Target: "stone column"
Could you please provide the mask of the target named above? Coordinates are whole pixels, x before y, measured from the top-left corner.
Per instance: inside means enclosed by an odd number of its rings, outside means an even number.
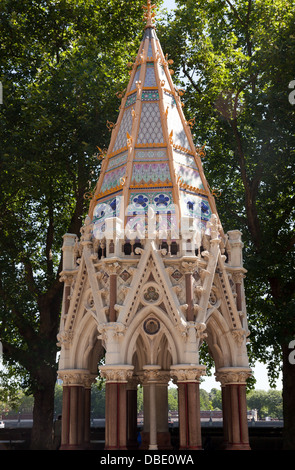
[[[205,366],[191,366],[187,364],[183,364],[181,365],[176,365],[171,367],[171,374],[178,386],[179,408],[179,431],[180,449],[198,450],[202,449],[201,426],[200,415],[200,401],[199,390],[200,376],[205,374]]]
[[[91,387],[92,383],[94,383],[96,377],[95,375],[91,375],[85,379],[84,388],[84,447],[85,449],[90,448],[90,429],[91,409]]]
[[[127,382],[131,379],[133,372],[133,366],[116,364],[118,365],[106,365],[100,367],[101,375],[106,378],[106,403],[105,432],[105,450],[120,449],[127,449]]]
[[[157,365],[147,365],[143,367],[144,371],[145,378],[146,378],[149,389],[149,450],[158,450],[157,437],[157,416],[156,401],[157,403],[156,396],[156,384],[159,372],[161,367]]]
[[[230,450],[250,450],[248,430],[246,394],[246,380],[251,374],[251,369],[244,367],[225,367],[218,370],[216,374],[216,379],[221,382],[222,390],[223,417],[224,427],[224,439],[225,449]]]
[[[165,449],[171,449],[171,436],[169,431],[168,418],[168,383],[170,379],[170,371],[161,370],[158,375],[156,387],[156,402],[157,424],[157,439],[158,449],[164,450]]]
[[[63,370],[59,371],[59,378],[63,380],[63,399],[62,416],[61,449],[63,450],[68,450],[85,449],[85,391],[84,386],[89,381],[90,373],[86,370],[72,369],[74,370]]]
[[[112,273],[111,272],[109,282],[110,280],[109,307],[109,321],[111,322],[115,322],[116,320],[116,314],[115,307],[117,295],[117,275],[116,273]]]
[[[242,279],[246,276],[242,274],[244,273],[238,272],[234,272],[233,275],[233,280],[235,284],[236,296],[236,304],[238,312],[242,312],[243,307],[242,302]]]
[[[120,267],[119,263],[115,262],[108,264],[108,270],[110,278],[109,279],[110,284],[109,301],[109,321],[112,322],[116,322],[116,312],[115,307],[117,300],[117,274],[118,270]]]
[[[137,436],[137,394],[138,378],[132,378],[127,385],[127,445],[128,449],[135,449],[138,447]]]
[[[186,295],[186,304],[188,305],[187,310],[187,321],[193,321],[194,319],[194,313],[193,294],[192,274],[192,272],[185,273]]]
[[[187,321],[190,322],[194,321],[195,314],[194,313],[194,309],[193,288],[193,274],[197,267],[197,263],[195,262],[182,262],[182,267],[185,274],[186,297],[186,306],[187,304],[186,317]]]

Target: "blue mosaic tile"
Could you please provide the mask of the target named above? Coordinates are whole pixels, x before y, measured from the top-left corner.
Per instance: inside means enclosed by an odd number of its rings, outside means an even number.
[[[136,92],[128,96],[125,104],[125,108],[126,108],[131,105],[135,103],[136,102],[137,94]]]
[[[142,101],[158,101],[159,99],[159,94],[158,90],[143,90],[142,93]]]
[[[148,150],[138,150],[136,151],[134,160],[135,162],[146,161],[164,161],[168,160],[167,151],[165,150],[159,149],[150,149]]]

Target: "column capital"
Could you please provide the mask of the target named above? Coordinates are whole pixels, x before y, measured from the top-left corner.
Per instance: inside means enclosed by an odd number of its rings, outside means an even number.
[[[216,380],[220,382],[222,386],[228,385],[231,384],[246,384],[246,380],[252,375],[252,371],[250,368],[246,367],[225,367],[218,369],[216,373],[215,372]]]
[[[143,365],[144,374],[144,378],[145,378],[147,382],[156,382],[160,376],[160,372],[161,366],[157,365],[145,365],[144,367]]]
[[[100,372],[102,377],[106,379],[107,383],[126,383],[132,378],[134,366],[130,365],[122,364],[123,365],[117,364],[115,365],[103,365],[99,367]]]
[[[63,386],[82,386],[86,388],[90,388],[92,383],[95,381],[96,375],[90,373],[88,370],[84,369],[66,369],[62,370],[58,370],[58,378],[62,380],[63,382]]]
[[[171,375],[176,383],[194,382],[199,383],[200,381],[200,377],[204,375],[206,375],[206,367],[201,365],[179,364],[177,365],[171,366],[170,371],[171,371]]]

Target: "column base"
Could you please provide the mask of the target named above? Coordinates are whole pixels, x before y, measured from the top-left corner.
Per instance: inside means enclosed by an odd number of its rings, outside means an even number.
[[[251,450],[250,445],[246,443],[236,443],[234,444],[228,444],[225,446],[225,450]]]
[[[105,446],[104,449],[105,450],[130,450],[125,446]]]
[[[64,444],[59,447],[59,450],[88,450],[86,449],[88,448],[83,445],[78,445]]]
[[[169,431],[167,432],[157,432],[157,450],[172,450],[173,448],[171,444],[171,437]],[[141,435],[142,445],[141,443],[140,449],[149,450],[149,436],[150,436],[149,432],[142,432]]]
[[[203,450],[203,447],[201,446],[181,446],[180,445],[179,450]]]

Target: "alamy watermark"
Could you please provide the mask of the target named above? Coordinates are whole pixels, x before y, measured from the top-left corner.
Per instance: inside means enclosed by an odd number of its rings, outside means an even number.
[[[295,104],[295,80],[292,80],[289,84],[288,86],[290,89],[293,88],[293,91],[290,92],[288,96],[289,102],[292,106],[293,105]]]
[[[146,238],[147,234],[149,239],[154,239],[158,238],[163,239],[169,237],[174,240],[185,239],[191,239],[192,236],[199,238],[205,233],[210,233],[209,226],[212,226],[211,219],[212,214],[210,209],[209,202],[200,198],[190,201],[185,202],[185,212],[188,214],[180,217],[179,211],[179,207],[173,203],[169,197],[163,193],[160,194],[155,197],[155,203],[149,203],[148,197],[144,195],[139,195],[134,198],[132,203],[125,208],[124,201],[124,196],[117,196],[110,201],[98,203],[94,210],[93,217],[93,234],[96,239],[124,239],[124,238],[141,240]],[[126,224],[122,223],[125,219]]]
[[[288,360],[289,358],[289,363],[293,365],[295,365],[295,339],[294,339],[290,341],[288,347],[290,349],[294,349],[289,353]]]

